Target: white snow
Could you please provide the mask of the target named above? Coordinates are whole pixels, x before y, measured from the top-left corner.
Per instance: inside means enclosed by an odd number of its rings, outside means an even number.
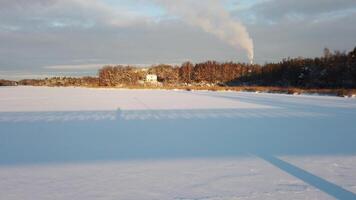
[[[329,181],[335,183],[352,192],[356,194],[356,156],[334,155],[322,156],[304,156],[303,157],[287,156],[283,157],[283,159],[316,175],[323,177]]]
[[[123,89],[119,90],[109,89],[92,89],[74,88],[18,87],[5,87],[0,89],[0,111],[5,112],[22,112],[57,111],[110,111],[119,109],[128,110],[157,109],[189,109],[240,108],[268,108],[268,106],[239,102],[227,99],[221,99],[214,97],[201,96],[181,91],[149,90],[135,90]]]
[[[356,99],[335,97],[234,92],[183,91],[67,88],[24,87],[0,87],[0,199],[13,200],[52,199],[83,199],[88,200],[111,199],[173,199],[178,200],[201,199],[211,200],[232,199],[332,199],[341,195],[356,194],[356,125]],[[272,161],[269,157],[279,159],[297,168],[291,169]],[[314,176],[321,179],[321,187],[317,181],[307,177],[303,171],[309,172]]]
[[[7,200],[18,199],[24,200],[31,199],[122,199],[133,200],[140,199],[144,200],[159,199],[205,199],[209,200],[222,199],[305,199],[305,195],[312,199],[333,199],[305,183],[285,173],[280,171],[264,161],[248,157],[246,158],[231,158],[207,160],[196,159],[192,160],[185,160],[129,162],[56,165],[44,166],[11,167],[0,168],[0,197]]]

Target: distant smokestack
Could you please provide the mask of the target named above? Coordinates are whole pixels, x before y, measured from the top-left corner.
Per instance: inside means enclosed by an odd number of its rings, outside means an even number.
[[[197,26],[201,28],[206,32],[210,33],[216,36],[230,45],[236,48],[242,48],[246,50],[248,59],[251,64],[253,63],[254,55],[254,48],[253,41],[250,37],[248,32],[245,26],[239,21],[235,21],[225,9],[220,0],[179,0],[175,1],[169,0],[154,0],[158,3],[166,8],[171,14],[180,16],[183,20],[192,25]]]

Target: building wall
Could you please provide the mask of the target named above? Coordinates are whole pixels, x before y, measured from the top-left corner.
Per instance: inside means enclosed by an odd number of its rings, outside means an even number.
[[[154,75],[150,74],[146,76],[146,82],[157,82],[157,75]]]

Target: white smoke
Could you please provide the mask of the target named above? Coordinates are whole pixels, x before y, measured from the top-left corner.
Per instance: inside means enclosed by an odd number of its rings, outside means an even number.
[[[180,17],[186,22],[194,26],[198,26],[203,29],[203,30],[216,36],[230,45],[236,48],[242,48],[246,50],[249,61],[252,63],[254,58],[254,48],[253,41],[250,36],[245,26],[240,22],[235,20],[230,16],[229,12],[225,9],[220,0],[178,0],[174,1],[170,0],[154,0],[161,5],[171,14],[176,15]]]

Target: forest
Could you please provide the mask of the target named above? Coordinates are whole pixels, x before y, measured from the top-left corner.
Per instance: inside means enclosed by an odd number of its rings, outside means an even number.
[[[141,68],[133,66],[124,66],[120,65],[110,66],[105,66],[99,70],[97,77],[84,77],[80,78],[66,77],[56,77],[41,79],[28,79],[17,81],[0,80],[0,86],[17,85],[52,86],[105,87],[152,87],[152,84],[144,81],[147,74],[153,74],[157,75],[159,85],[154,86],[175,88],[174,87],[192,86],[197,87],[211,87],[215,86],[224,87],[255,86],[271,87],[313,89],[356,89],[356,46],[353,50],[347,53],[338,51],[333,52],[326,48],[322,56],[314,58],[288,58],[276,63],[266,63],[262,65],[241,63],[208,61],[200,63],[196,63],[186,62],[178,66],[163,64],[155,65],[148,68]]]
[[[179,66],[173,66],[164,64],[153,66],[146,70],[141,70],[137,68],[129,66],[106,66],[99,70],[99,85],[109,87],[121,85],[133,85],[138,84],[140,80],[143,80],[146,74],[156,74],[159,81],[166,85],[202,85],[207,84],[225,86],[269,86],[288,87],[311,88],[356,88],[356,48],[352,51],[348,53],[336,51],[332,52],[326,48],[323,56],[314,58],[288,58],[276,63],[267,63],[263,65],[242,63],[226,62],[222,63],[214,61],[210,61],[194,64],[190,62],[186,62]]]

